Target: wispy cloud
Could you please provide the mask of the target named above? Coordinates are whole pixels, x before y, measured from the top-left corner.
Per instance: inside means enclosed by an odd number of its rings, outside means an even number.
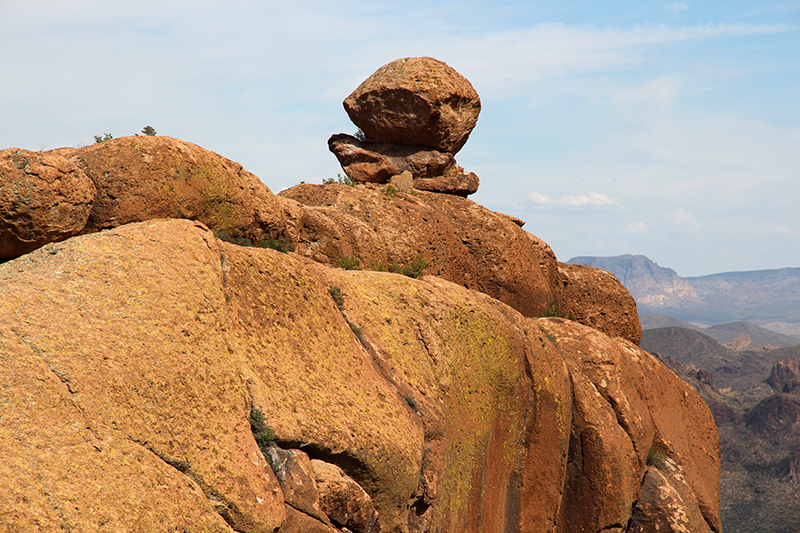
[[[627,233],[638,234],[649,234],[649,229],[645,223],[641,221],[636,222],[628,223],[626,226],[625,230]]]
[[[555,199],[549,196],[545,195],[536,192],[532,192],[527,195],[535,205],[554,205],[557,203]]]
[[[688,9],[687,3],[684,1],[679,2],[673,2],[665,5],[663,9],[664,11],[669,12],[675,15],[679,14],[679,13]]]
[[[588,194],[573,196],[563,196],[558,200],[546,195],[535,192],[530,192],[527,197],[535,204],[542,206],[548,206],[552,205],[580,207],[581,206],[614,206],[621,207],[619,200],[611,197],[604,193],[591,192]]]
[[[690,230],[698,229],[700,225],[693,214],[685,211],[683,208],[679,208],[666,215],[667,220],[678,226],[684,227]]]

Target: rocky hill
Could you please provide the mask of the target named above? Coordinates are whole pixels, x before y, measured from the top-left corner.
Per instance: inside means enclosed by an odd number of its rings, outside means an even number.
[[[748,322],[734,322],[705,327],[690,323],[668,315],[650,314],[640,315],[640,323],[643,330],[671,327],[683,328],[701,332],[727,347],[737,350],[761,350],[786,347],[800,344],[800,338],[787,335],[783,335]]]
[[[797,472],[800,456],[800,449],[797,445],[800,434],[800,345],[778,348],[759,347],[753,350],[739,349],[722,345],[702,331],[676,327],[643,330],[642,347],[652,352],[688,383],[692,384],[710,407],[717,423],[722,453],[721,480],[722,520],[725,531],[739,533],[766,533],[800,530],[800,495]]]
[[[730,272],[697,277],[681,277],[672,269],[661,267],[643,255],[624,255],[612,257],[577,257],[569,260],[568,264],[581,264],[604,269],[614,274],[632,294],[636,300],[641,314],[655,313],[672,316],[686,321],[703,323],[708,325],[739,321],[747,321],[785,335],[800,336],[800,268],[789,268],[744,272]]]
[[[36,152],[8,148],[0,153],[0,352],[1,364],[0,424],[0,529],[9,531],[296,532],[589,532],[719,531],[719,442],[711,412],[696,391],[638,345],[641,334],[634,301],[613,275],[593,268],[559,263],[547,245],[521,228],[522,221],[485,209],[465,198],[478,182],[451,159],[468,137],[480,107],[470,83],[445,64],[429,58],[407,58],[383,67],[345,102],[365,138],[328,143],[355,184],[300,185],[277,196],[240,165],[190,143],[164,137],[122,137],[84,148]],[[353,101],[371,104],[363,114]]]

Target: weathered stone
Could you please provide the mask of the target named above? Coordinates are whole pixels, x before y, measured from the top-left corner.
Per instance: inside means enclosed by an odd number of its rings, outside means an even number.
[[[47,243],[60,241],[81,232],[86,223],[96,195],[95,186],[83,171],[56,152],[35,152],[13,148],[0,151],[0,260],[17,257],[36,249]]]
[[[665,458],[656,465],[652,465],[647,468],[642,484],[640,497],[633,511],[626,533],[712,533],[712,529],[699,511],[699,505],[691,488],[687,483],[679,465],[669,458]]]
[[[687,483],[697,502],[697,509],[712,531],[722,531],[719,513],[719,438],[709,409],[693,388],[665,369],[657,359],[628,342],[610,338],[601,334],[588,334],[589,329],[567,319],[540,319],[541,326],[566,360],[572,376],[575,411],[562,519],[562,531],[597,531],[626,524],[633,503],[638,499],[639,483],[646,465],[647,455],[654,446],[661,449],[681,467]]]
[[[267,450],[270,465],[280,484],[285,503],[323,523],[330,524],[326,514],[320,507],[319,494],[315,480],[315,472],[307,455],[303,451],[291,449],[286,450],[273,446]]]
[[[286,511],[286,519],[280,529],[280,533],[337,533],[337,530],[329,524],[322,522],[288,505]]]
[[[775,390],[782,393],[786,383],[792,380],[800,379],[800,361],[792,359],[782,359],[774,363],[769,377],[766,382]]]
[[[85,229],[87,233],[135,222],[161,218],[183,218],[201,221],[212,229],[233,238],[247,239],[256,242],[265,237],[288,238],[286,205],[276,199],[267,186],[251,173],[243,169],[241,165],[191,143],[164,136],[136,136],[112,139],[76,150],[70,159],[84,170],[97,187],[98,194]]]
[[[441,176],[456,165],[452,154],[421,146],[413,146],[388,143],[365,143],[348,134],[334,134],[328,141],[329,148],[336,157],[349,177],[358,183],[386,183],[393,176],[408,170],[415,179]]]
[[[381,67],[358,87],[343,103],[350,118],[363,132],[368,140],[400,144],[427,146],[443,152],[457,153],[467,140],[477,121],[480,110],[480,99],[469,81],[443,62],[429,57],[399,59]]]
[[[411,173],[414,188],[422,190],[467,196],[477,191],[480,179],[473,173],[466,173],[462,167],[457,165],[452,154],[437,151],[426,147],[402,145],[387,143],[366,143],[346,134],[332,135],[328,142],[329,148],[336,156],[346,174],[355,181],[361,183],[386,183],[394,176],[407,172]]]
[[[421,255],[431,264],[425,272],[485,293],[504,302],[527,316],[541,316],[557,304],[560,311],[613,336],[621,336],[638,344],[641,334],[635,303],[623,286],[611,275],[599,270],[571,265],[560,265],[547,244],[523,230],[511,217],[488,210],[473,202],[456,196],[424,193],[391,197],[378,190],[332,185],[324,186],[305,184],[281,192],[280,196],[292,199],[303,205],[303,217],[295,227],[298,253],[335,267],[340,257],[353,257],[363,269],[394,264],[405,265]]]
[[[321,509],[338,528],[345,528],[356,533],[369,533],[376,530],[378,516],[375,510],[370,497],[354,480],[345,474],[343,470],[335,465],[319,460],[311,460],[310,464],[319,493],[319,500]]]
[[[635,300],[614,275],[604,270],[580,265],[565,264],[558,262],[558,269],[561,279],[556,302],[558,307],[556,311],[564,316],[570,316],[581,323],[598,329],[609,335],[623,337],[638,345],[641,341],[642,334]]]
[[[414,180],[414,188],[427,191],[448,194],[465,197],[476,192],[479,186],[479,178],[475,173],[469,172],[465,172],[461,167],[456,165],[445,174],[434,178],[426,178]]]

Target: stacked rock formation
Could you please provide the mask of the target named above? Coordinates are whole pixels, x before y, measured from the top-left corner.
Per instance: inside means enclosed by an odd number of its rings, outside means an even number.
[[[399,59],[381,67],[344,100],[345,111],[363,134],[362,140],[347,134],[333,135],[328,142],[330,150],[335,154],[348,176],[358,183],[387,183],[392,177],[409,171],[416,189],[466,196],[476,192],[480,181],[474,173],[466,172],[456,164],[454,156],[465,144],[477,121],[481,106],[479,97],[469,81],[443,62],[429,57]]]

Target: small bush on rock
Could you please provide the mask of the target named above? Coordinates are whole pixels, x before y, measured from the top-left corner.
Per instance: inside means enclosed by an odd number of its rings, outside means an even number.
[[[331,178],[324,178],[322,183],[326,185],[338,183],[339,184],[355,187],[358,184],[347,175],[337,174],[337,179]]]
[[[344,311],[344,296],[339,287],[335,286],[330,286],[328,291],[337,307],[340,311]]]
[[[351,256],[339,257],[338,262],[339,266],[345,270],[359,270],[359,261]]]
[[[262,411],[257,408],[252,408],[250,415],[250,422],[251,430],[256,441],[256,442],[263,453],[270,447],[275,446],[276,436],[273,429],[266,425],[265,417]]]

